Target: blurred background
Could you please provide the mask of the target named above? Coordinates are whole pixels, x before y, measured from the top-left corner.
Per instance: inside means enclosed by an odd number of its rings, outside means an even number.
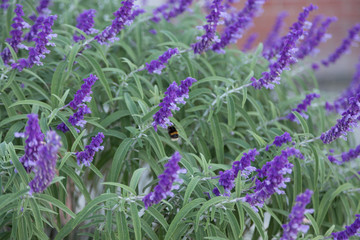
[[[339,47],[342,41],[348,34],[348,30],[357,23],[360,23],[360,0],[272,0],[268,0],[264,5],[262,14],[255,19],[254,24],[244,35],[238,42],[238,47],[242,48],[250,35],[254,33],[259,34],[254,43],[255,49],[259,42],[264,41],[274,25],[277,15],[284,10],[289,14],[285,19],[285,25],[282,30],[281,36],[285,35],[293,22],[295,22],[303,7],[312,4],[319,6],[318,10],[311,13],[308,20],[312,20],[315,16],[320,14],[324,17],[330,17],[334,16],[339,19],[331,24],[327,32],[333,36],[324,43],[321,43],[319,47],[320,52],[315,57],[315,62],[328,57],[338,47]],[[334,97],[348,86],[355,72],[355,67],[359,60],[360,52],[359,42],[355,42],[348,53],[343,55],[336,63],[327,67],[321,67],[316,73],[319,83],[320,90],[330,96],[334,95]],[[155,6],[166,2],[161,0],[148,0],[146,4]],[[241,0],[233,5],[238,9],[243,9],[246,0]],[[313,63],[313,58],[304,60],[310,65]],[[202,4],[206,1],[198,1],[194,0],[194,4]]]

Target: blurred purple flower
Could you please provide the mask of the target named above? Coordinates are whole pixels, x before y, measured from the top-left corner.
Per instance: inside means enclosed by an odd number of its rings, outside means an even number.
[[[360,237],[360,214],[355,214],[356,218],[354,222],[354,223],[349,226],[345,226],[346,230],[341,231],[332,233],[334,240],[346,240],[353,236],[357,235],[356,236]]]
[[[161,20],[161,15],[165,20],[169,21],[172,18],[174,18],[186,11],[192,3],[193,0],[168,0],[165,4],[161,5],[153,10],[153,16],[150,20],[156,23],[160,22]],[[168,8],[170,10],[167,12]]]
[[[189,77],[184,80],[182,80],[180,86],[177,85],[175,81],[171,84],[170,84],[165,93],[165,96],[163,100],[159,105],[160,107],[159,111],[154,114],[153,117],[154,120],[152,124],[156,132],[157,130],[157,125],[163,128],[167,128],[167,126],[174,125],[170,122],[169,117],[173,116],[171,110],[179,111],[177,110],[181,109],[175,105],[179,103],[186,104],[184,98],[188,98],[189,87],[197,80],[193,78]]]
[[[154,29],[150,29],[149,32],[150,33],[154,35],[158,34],[156,33],[158,32]]]
[[[242,49],[243,52],[246,52],[252,49],[253,45],[255,41],[258,37],[258,34],[256,33],[254,33],[250,35],[246,41]]]
[[[60,140],[62,139],[57,135],[55,131],[48,131],[46,138],[46,144],[42,144],[39,148],[38,155],[38,160],[36,161],[34,169],[35,175],[34,179],[29,183],[30,189],[29,194],[42,192],[49,186],[53,179],[55,175],[55,171],[56,163],[58,156],[57,156],[59,149],[62,145]]]
[[[312,101],[316,98],[320,98],[320,95],[316,93],[312,93],[307,95],[306,96],[302,103],[296,106],[298,107],[295,108],[291,110],[294,112],[298,112],[303,118],[307,119],[308,117],[309,116],[304,113],[307,111],[307,107],[310,106]],[[286,117],[288,119],[292,121],[298,122],[298,120],[296,117],[293,113],[289,113]]]
[[[88,35],[90,35],[98,32],[98,30],[94,29],[94,19],[96,12],[96,10],[94,9],[90,9],[88,10],[84,10],[77,18],[77,23],[76,27],[78,28]],[[78,35],[78,34],[76,31],[73,37],[73,40],[76,42],[80,41],[85,39],[86,38],[82,35]]]
[[[309,6],[304,8],[303,12],[301,12],[298,18],[298,21],[293,24],[289,32],[286,36],[282,38],[281,43],[281,48],[278,59],[269,65],[270,71],[268,72],[263,72],[261,78],[257,80],[254,76],[251,80],[253,82],[252,85],[255,89],[260,89],[264,87],[268,89],[274,89],[274,84],[279,84],[281,72],[285,70],[288,65],[297,62],[293,55],[296,50],[296,43],[299,38],[303,35],[304,29],[305,21],[311,11],[312,11],[318,8],[312,4]]]
[[[102,150],[105,148],[102,146],[100,146],[103,141],[104,135],[102,132],[100,132],[94,137],[93,137],[90,144],[86,146],[84,151],[78,152],[75,153],[77,160],[78,165],[84,164],[86,166],[90,166],[91,161],[92,162],[96,152],[100,151],[98,150]]]
[[[7,9],[9,6],[9,2],[8,4],[9,0],[2,0],[2,3],[0,5],[0,9],[8,10]]]
[[[77,109],[79,105],[85,102],[90,102],[91,100],[91,96],[90,96],[92,93],[91,88],[93,85],[98,79],[96,75],[90,74],[91,75],[87,78],[83,79],[84,83],[82,84],[80,89],[78,90],[74,96],[74,99],[68,104],[73,110]]]
[[[104,29],[99,35],[95,36],[95,40],[97,40],[101,45],[106,44],[108,44],[107,41],[113,42],[119,39],[115,36],[124,28],[125,25],[130,25],[132,22],[131,17],[132,13],[132,9],[134,6],[134,0],[125,0],[121,2],[124,5],[121,7],[115,12],[112,14],[116,17],[115,18],[112,22],[112,24]]]
[[[299,231],[305,233],[308,231],[309,227],[308,225],[303,225],[304,215],[306,213],[311,213],[314,211],[311,209],[306,209],[306,205],[310,203],[312,194],[313,194],[313,191],[307,189],[304,193],[298,195],[296,199],[296,202],[292,209],[291,213],[289,215],[289,223],[287,224],[282,225],[282,227],[284,231],[282,236],[279,240],[296,240]]]
[[[24,39],[25,40],[29,42],[33,41],[35,37],[36,37],[38,33],[43,27],[43,23],[45,19],[45,16],[39,16],[37,19],[36,15],[34,19],[34,24],[32,25],[30,30],[29,32],[25,34]]]
[[[51,11],[48,8],[48,6],[50,2],[50,0],[40,0],[39,4],[36,8],[36,9],[39,14],[40,15],[44,15],[42,14],[49,15]]]
[[[178,54],[179,54],[179,52],[177,48],[172,49],[170,48],[161,55],[158,59],[159,60],[153,60],[149,63],[145,63],[146,65],[145,69],[146,68],[150,74],[156,73],[157,74],[161,74],[161,70],[166,67],[165,65],[173,55]]]
[[[168,196],[172,197],[173,195],[172,190],[179,189],[179,185],[173,183],[181,184],[184,181],[177,176],[181,173],[186,173],[186,169],[182,169],[178,164],[181,159],[181,155],[177,152],[175,152],[167,163],[164,165],[165,169],[162,174],[158,176],[159,181],[153,192],[151,192],[145,196],[142,200],[144,203],[146,209],[155,204],[157,204]]]
[[[136,17],[146,12],[144,11],[146,10],[139,8],[139,6],[134,6],[134,9],[129,19],[129,20],[133,21]]]
[[[329,161],[337,164],[340,165],[345,162],[349,162],[350,160],[358,158],[360,155],[360,145],[358,145],[355,149],[351,149],[347,152],[343,152],[341,155],[341,160],[338,160],[337,157],[330,155],[328,155],[328,157]]]
[[[150,20],[156,23],[160,22],[161,20],[161,19],[159,15],[164,15],[166,10],[169,8],[169,3],[164,3],[166,4],[161,5],[153,10],[153,16]]]

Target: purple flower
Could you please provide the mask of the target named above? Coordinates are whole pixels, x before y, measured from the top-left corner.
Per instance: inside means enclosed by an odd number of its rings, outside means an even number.
[[[34,169],[35,175],[34,179],[29,183],[30,189],[29,194],[42,192],[49,186],[55,175],[55,171],[56,163],[58,157],[57,154],[61,145],[60,137],[57,135],[55,131],[48,131],[46,138],[46,144],[42,144],[39,148],[38,155],[38,160],[35,165]]]
[[[263,87],[273,89],[274,87],[274,83],[279,84],[281,72],[290,64],[296,62],[293,55],[296,48],[296,43],[299,38],[303,35],[304,29],[305,21],[311,11],[312,11],[318,8],[312,4],[309,6],[304,8],[304,11],[300,13],[299,18],[298,16],[298,21],[294,23],[290,29],[290,32],[286,36],[282,38],[281,46],[279,56],[277,60],[269,65],[270,71],[268,72],[263,72],[262,77],[258,80],[254,77],[250,80],[253,82],[252,85],[255,89],[260,89]]]
[[[169,117],[173,116],[171,110],[176,110],[177,112],[180,108],[176,104],[180,103],[185,104],[184,98],[188,98],[189,87],[197,80],[193,78],[189,77],[184,80],[182,80],[180,86],[177,85],[175,81],[171,84],[169,86],[165,94],[166,95],[161,103],[159,104],[160,108],[158,112],[153,115],[154,122],[152,124],[156,132],[157,130],[157,125],[163,128],[167,128],[167,126],[174,125],[170,122]]]
[[[238,175],[239,171],[241,171],[241,175],[247,177],[252,172],[257,169],[251,166],[251,161],[254,161],[256,156],[260,154],[259,153],[256,149],[251,149],[248,153],[244,153],[243,156],[240,161],[236,161],[232,164],[232,168],[223,172],[221,171],[218,173],[220,174],[219,183],[220,186],[223,186],[224,190],[224,196],[230,196],[231,191],[235,185],[235,183],[234,182]],[[213,193],[217,196],[221,195],[219,190],[216,186],[213,190]]]
[[[224,31],[221,35],[220,40],[214,43],[211,49],[217,52],[223,53],[226,46],[231,43],[236,43],[237,39],[241,38],[243,33],[250,25],[254,16],[258,13],[265,1],[261,0],[247,0],[245,7],[236,14],[232,19],[227,21],[227,25]]]
[[[360,227],[360,214],[355,214],[356,218],[354,222],[354,223],[349,226],[345,226],[346,230],[341,231],[332,233],[334,240],[346,240],[355,235],[360,237],[360,231],[359,233]]]
[[[100,151],[98,150],[103,150],[104,146],[100,146],[103,141],[104,135],[102,132],[100,132],[96,135],[98,136],[93,137],[90,144],[86,146],[85,145],[85,150],[80,152],[75,153],[77,160],[78,165],[84,164],[86,166],[90,166],[91,161],[92,162],[96,152]]]
[[[181,155],[177,152],[175,152],[170,159],[165,165],[165,169],[163,173],[158,176],[159,181],[157,186],[155,187],[153,192],[151,192],[145,196],[142,200],[144,203],[146,209],[154,204],[158,204],[161,200],[166,198],[168,196],[174,196],[171,190],[179,189],[179,185],[175,185],[174,183],[180,184],[184,181],[177,176],[181,173],[186,173],[186,169],[181,169],[178,164],[181,159]]]
[[[284,143],[291,142],[292,140],[292,139],[289,133],[287,132],[284,133],[284,134],[280,136],[276,136],[273,142],[274,145],[278,147],[281,147]]]
[[[347,131],[350,131],[352,127],[356,126],[358,119],[359,121],[360,115],[360,93],[359,93],[355,96],[350,98],[349,101],[349,106],[346,111],[342,113],[342,118],[337,120],[337,121],[336,125],[326,132],[322,134],[320,138],[323,142],[323,143],[328,144],[340,137],[346,138]]]
[[[208,24],[207,24],[201,27],[205,30],[205,34],[198,38],[199,41],[194,44],[191,45],[192,49],[193,49],[195,54],[200,54],[209,48],[213,41],[217,42],[216,29],[218,24],[222,13],[224,11],[224,7],[221,4],[222,0],[213,0],[211,7],[211,11],[209,15],[206,17],[207,21]]]
[[[250,35],[247,40],[242,49],[243,52],[246,52],[252,49],[253,45],[253,44],[258,37],[258,34],[256,33],[254,33]]]
[[[254,192],[255,193],[247,194],[244,200],[250,204],[253,207],[257,206],[262,207],[265,201],[269,198],[275,193],[284,194],[284,191],[280,188],[286,188],[285,183],[290,181],[290,178],[283,177],[286,174],[290,174],[292,171],[293,164],[289,163],[288,158],[291,156],[295,156],[302,159],[303,157],[300,151],[294,148],[287,148],[286,150],[282,150],[281,155],[276,156],[272,161],[266,163],[262,168],[258,170],[258,178],[265,178],[262,181],[256,178],[256,184]]]
[[[160,22],[161,20],[160,16],[158,15],[162,15],[166,13],[165,12],[169,7],[169,3],[164,3],[166,4],[161,5],[153,10],[153,16],[150,20],[156,23]]]
[[[316,25],[313,21],[313,24],[310,30],[304,40],[299,47],[299,49],[296,54],[297,59],[302,59],[308,55],[314,52],[316,47],[322,42],[326,41],[330,36],[329,34],[326,34],[327,29],[331,23],[337,20],[337,18],[335,17],[328,17],[321,25],[316,31],[312,28],[315,28]]]
[[[50,9],[49,11],[48,6],[50,2],[50,0],[40,0],[39,4],[36,8],[36,9],[40,16],[41,15],[46,14],[46,15],[50,14]]]
[[[144,9],[136,8],[137,7],[139,6],[135,6],[135,9],[133,11],[129,19],[129,20],[133,21],[136,17],[146,12],[145,11]]]
[[[95,36],[95,38],[101,45],[106,44],[107,44],[107,41],[113,42],[119,39],[115,36],[124,28],[125,25],[130,25],[132,22],[131,17],[132,13],[132,9],[134,6],[134,0],[125,0],[121,2],[124,5],[121,7],[115,12],[112,14],[116,17],[115,18],[112,22],[112,24],[104,29],[99,35]]]
[[[13,29],[13,30],[10,31],[11,38],[7,38],[6,41],[13,48],[16,53],[18,52],[18,49],[23,48],[27,49],[27,47],[26,46],[22,44],[23,39],[22,34],[23,36],[23,30],[27,28],[30,28],[30,25],[23,20],[22,16],[24,16],[24,13],[22,9],[22,5],[16,4],[16,7],[14,11],[16,15],[17,16],[13,18],[13,22],[11,25]],[[9,63],[12,56],[10,51],[7,47],[1,52],[1,56],[2,58],[4,63],[7,64]]]
[[[43,23],[46,17],[44,16],[39,16],[37,19],[35,15],[34,22],[33,26],[32,24],[30,31],[29,32],[25,34],[24,39],[29,42],[33,41],[34,39],[43,27]]]
[[[316,93],[312,93],[307,95],[306,96],[302,103],[296,106],[298,107],[295,108],[291,110],[294,112],[298,112],[303,118],[307,119],[308,117],[309,116],[304,113],[307,111],[307,107],[311,105],[311,103],[315,98],[319,98],[320,96],[320,95]],[[298,120],[294,114],[293,113],[289,113],[286,118],[292,121],[298,122]]]
[[[30,173],[39,158],[38,153],[42,142],[44,138],[43,132],[42,134],[39,124],[38,115],[36,114],[28,114],[27,117],[28,117],[28,121],[24,133],[15,133],[15,137],[21,137],[26,138],[25,142],[26,144],[24,148],[25,152],[24,156],[23,156],[19,159],[22,164],[27,172]]]
[[[13,69],[17,68],[20,72],[21,71],[25,68],[31,68],[34,64],[39,65],[43,65],[41,61],[40,62],[41,58],[45,58],[45,54],[47,54],[51,52],[45,47],[49,45],[54,46],[54,44],[49,42],[52,38],[57,36],[56,34],[52,34],[52,30],[51,27],[53,26],[54,22],[57,18],[56,14],[55,16],[50,16],[43,19],[43,20],[41,28],[41,32],[38,32],[36,37],[32,38],[35,42],[35,47],[33,47],[29,48],[29,55],[27,59],[21,58],[18,62],[11,65]]]
[[[347,152],[343,152],[341,155],[341,161],[340,161],[335,157],[331,155],[328,155],[328,157],[329,161],[335,163],[339,165],[345,162],[347,162],[353,159],[355,159],[359,157],[360,153],[360,145],[358,145],[355,149],[351,149]]]
[[[87,78],[83,79],[84,82],[79,90],[78,90],[74,96],[74,98],[68,105],[75,110],[76,109],[77,109],[79,105],[85,102],[89,102],[91,101],[91,97],[90,94],[92,94],[91,88],[93,85],[98,79],[96,75],[90,74],[91,75]]]
[[[154,73],[159,74],[161,74],[161,70],[166,67],[165,65],[173,55],[178,54],[179,54],[179,52],[177,48],[173,49],[170,48],[161,55],[158,59],[159,60],[153,60],[149,63],[145,63],[146,65],[145,69],[146,68],[150,74]]]
[[[291,213],[289,215],[289,220],[288,224],[281,225],[284,230],[283,234],[280,240],[296,240],[299,231],[305,233],[308,231],[309,227],[308,225],[303,225],[304,215],[306,213],[311,213],[314,211],[311,209],[306,209],[306,205],[310,203],[312,194],[313,194],[313,191],[307,189],[304,193],[298,195],[296,199],[296,202],[292,209]]]
[[[150,29],[149,32],[150,33],[154,35],[158,34],[156,33],[158,32],[154,29]]]
[[[280,32],[282,29],[284,24],[284,20],[288,15],[288,13],[284,11],[277,16],[276,21],[271,31],[268,35],[267,39],[264,41],[263,54],[264,58],[267,58],[265,59],[270,60],[273,56],[274,55],[272,50],[275,49],[277,49],[280,41],[280,37],[279,36]]]
[[[161,20],[161,15],[165,20],[169,21],[172,18],[174,18],[181,14],[186,10],[187,10],[192,3],[193,0],[168,0],[165,4],[161,5],[153,10],[153,16],[150,20],[156,23],[160,22]],[[170,10],[167,12],[168,8]]]
[[[8,4],[9,0],[2,0],[2,3],[0,4],[0,8],[6,10],[9,6],[9,2]]]
[[[74,126],[76,126],[85,127],[83,126],[87,123],[86,122],[84,119],[84,115],[87,114],[91,114],[91,112],[90,108],[86,107],[88,106],[84,104],[80,104],[78,107],[77,112],[70,116],[68,121]],[[78,131],[77,128],[76,130]]]
[[[78,28],[88,35],[90,35],[98,32],[98,30],[94,29],[94,19],[96,12],[96,10],[94,9],[90,9],[88,10],[84,10],[77,18],[77,23],[76,27]],[[82,35],[78,35],[76,31],[73,37],[73,40],[76,42],[80,41],[85,39],[86,38]]]
[[[342,42],[342,43],[339,48],[337,48],[335,52],[330,55],[327,59],[321,61],[321,62],[324,66],[328,66],[331,63],[335,63],[340,57],[343,54],[350,48],[352,41],[354,41],[360,31],[360,23],[358,23],[349,30],[348,35]]]

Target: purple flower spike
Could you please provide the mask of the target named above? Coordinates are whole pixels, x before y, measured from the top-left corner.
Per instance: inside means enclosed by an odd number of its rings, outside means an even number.
[[[77,23],[76,27],[80,29],[85,33],[88,35],[90,35],[98,32],[98,30],[94,29],[94,19],[96,12],[96,10],[94,9],[90,9],[88,10],[84,10],[77,18]],[[73,37],[73,40],[76,42],[80,41],[85,39],[86,38],[82,35],[78,35],[76,32]]]
[[[335,63],[340,57],[343,54],[350,48],[351,44],[356,38],[357,37],[359,32],[360,32],[360,23],[358,23],[349,30],[348,35],[343,41],[339,48],[337,48],[335,52],[332,54],[326,59],[321,61],[321,62],[324,66],[328,66],[331,63]]]
[[[179,52],[177,48],[173,49],[170,48],[161,55],[158,59],[159,60],[153,60],[149,63],[146,63],[146,68],[150,74],[156,73],[157,74],[161,74],[161,70],[166,67],[165,65],[170,59],[173,55],[179,54]]]
[[[27,125],[26,125],[24,133],[17,133],[16,132],[15,137],[22,137],[26,138],[25,142],[26,144],[24,148],[25,152],[24,156],[23,156],[19,159],[22,164],[27,172],[30,173],[37,160],[39,159],[38,155],[39,149],[44,138],[44,136],[42,132],[41,131],[39,124],[38,115],[36,114],[29,114],[28,116],[27,114],[28,120]]]
[[[347,131],[350,131],[352,127],[356,126],[357,122],[360,118],[360,93],[358,93],[355,97],[351,97],[349,100],[349,105],[348,109],[344,112],[342,114],[342,118],[337,120],[337,121],[336,125],[326,132],[322,134],[320,138],[323,142],[323,143],[328,144],[340,137],[346,138]]]
[[[231,19],[227,21],[227,25],[224,31],[221,36],[220,40],[214,43],[211,49],[219,53],[223,53],[226,46],[231,43],[236,43],[237,39],[241,38],[244,32],[251,24],[253,19],[260,10],[265,1],[261,0],[247,0],[245,7],[241,10]]]
[[[250,35],[247,40],[242,49],[243,52],[246,52],[252,49],[253,45],[255,41],[258,37],[258,34],[256,33],[254,33]]]
[[[167,126],[174,125],[170,122],[169,117],[173,116],[171,110],[177,111],[181,109],[175,105],[179,103],[185,104],[184,98],[188,98],[189,87],[197,80],[193,78],[189,77],[184,80],[182,80],[180,86],[177,85],[175,81],[171,84],[169,86],[165,94],[166,95],[161,103],[159,104],[160,108],[158,112],[153,115],[154,122],[152,124],[156,132],[157,130],[157,125],[163,128],[167,128]]]
[[[35,16],[34,20],[34,24],[32,25],[30,30],[29,32],[25,34],[24,39],[29,42],[33,41],[34,39],[43,27],[43,23],[45,19],[45,17],[43,16],[39,16],[37,19],[35,15],[33,16]]]
[[[2,3],[0,5],[0,9],[8,10],[7,9],[9,6],[9,2],[8,4],[9,0],[2,0]]]
[[[101,45],[106,44],[108,44],[107,41],[113,42],[119,39],[115,36],[124,28],[125,25],[130,25],[132,22],[131,17],[132,13],[132,9],[134,6],[134,0],[125,0],[121,2],[124,5],[121,7],[115,12],[112,14],[116,17],[115,18],[112,22],[112,24],[104,29],[99,35],[95,36],[95,38]]]
[[[80,104],[82,105],[79,105],[77,112],[70,116],[68,121],[74,126],[84,127],[86,123],[86,122],[84,119],[84,115],[87,114],[91,114],[91,112],[90,108],[86,107],[88,106],[84,104]],[[77,128],[76,130],[79,132],[79,131]]]
[[[158,15],[164,15],[166,11],[169,7],[169,3],[166,3],[158,7],[153,10],[153,16],[150,20],[156,23],[160,22],[161,21],[161,17]]]
[[[293,164],[289,163],[288,158],[291,156],[295,156],[302,159],[303,157],[300,151],[294,148],[287,148],[286,150],[282,150],[281,155],[276,156],[272,161],[266,163],[262,168],[258,170],[258,178],[266,178],[263,180],[256,179],[256,184],[255,189],[253,194],[247,194],[244,200],[250,204],[255,210],[255,206],[262,207],[265,201],[269,198],[275,193],[284,194],[284,191],[280,188],[287,188],[285,183],[290,181],[290,178],[283,177],[285,174],[289,174],[292,172]]]
[[[284,133],[284,134],[280,136],[276,136],[273,142],[274,145],[278,147],[281,147],[284,143],[291,142],[292,140],[292,139],[289,133],[287,132]]]
[[[293,55],[296,50],[296,43],[299,38],[303,35],[304,31],[305,21],[311,11],[312,11],[318,8],[312,4],[309,6],[304,8],[303,12],[301,12],[298,18],[298,21],[293,24],[290,28],[290,32],[286,36],[282,38],[279,56],[277,60],[269,65],[270,71],[268,72],[263,72],[262,77],[258,80],[254,77],[250,80],[253,82],[252,85],[255,89],[260,89],[264,87],[268,89],[274,89],[274,83],[279,84],[280,82],[280,76],[283,70],[285,70],[288,65],[296,62],[296,61]]]
[[[160,6],[153,10],[153,16],[150,20],[156,23],[160,22],[161,20],[161,15],[165,20],[169,21],[172,18],[174,18],[186,11],[190,6],[192,4],[193,0],[180,0],[176,1],[172,0],[168,0],[167,3],[164,4]],[[170,10],[167,12],[168,8]]]
[[[135,6],[135,7],[129,19],[129,20],[133,21],[136,17],[146,12],[145,11],[144,9],[137,8],[140,6]]]
[[[314,211],[311,209],[306,209],[306,205],[310,203],[312,194],[313,194],[313,191],[307,189],[304,193],[298,195],[296,199],[296,202],[292,209],[291,213],[289,215],[289,223],[287,224],[281,225],[284,230],[283,235],[280,240],[296,240],[299,231],[305,233],[308,231],[309,227],[308,225],[303,225],[304,215],[306,213],[311,213]]]
[[[329,161],[335,163],[339,165],[344,163],[345,162],[349,162],[351,160],[358,158],[360,155],[360,145],[358,145],[355,149],[351,149],[347,152],[342,153],[341,156],[341,161],[340,161],[335,157],[331,155],[328,156]]]
[[[180,184],[184,181],[177,176],[181,173],[186,173],[186,169],[182,169],[178,164],[181,159],[181,155],[177,152],[175,152],[167,163],[164,165],[165,167],[164,173],[158,176],[159,181],[157,186],[155,187],[153,192],[151,192],[145,196],[142,200],[144,203],[146,209],[153,205],[161,202],[161,201],[169,196],[171,197],[175,195],[172,192],[172,190],[179,189],[179,185],[175,185],[174,183]]]
[[[208,24],[207,24],[201,27],[205,30],[205,34],[198,38],[199,41],[196,43],[191,45],[192,49],[193,49],[195,54],[200,54],[209,48],[214,41],[217,43],[218,39],[216,35],[216,29],[219,23],[220,18],[224,9],[224,8],[221,4],[222,0],[213,0],[211,7],[211,11],[209,15],[206,17],[207,21]]]
[[[16,17],[13,18],[13,22],[12,26],[13,30],[10,31],[11,38],[7,38],[6,41],[14,50],[17,53],[19,49],[23,48],[27,49],[27,47],[26,46],[22,44],[23,39],[22,34],[23,36],[23,30],[27,28],[30,28],[30,25],[23,20],[22,16],[24,16],[24,13],[22,9],[22,5],[16,4],[16,7],[14,11],[16,13]],[[1,53],[1,58],[2,56],[3,62],[7,65],[10,61],[12,56],[10,51],[9,48],[5,48]]]
[[[38,10],[39,15],[44,15],[42,14],[49,15],[51,11],[48,8],[48,6],[50,2],[50,0],[40,0],[39,4],[36,8],[37,12]]]
[[[59,149],[62,145],[60,140],[62,139],[57,135],[55,131],[47,131],[46,144],[40,145],[38,155],[39,158],[34,168],[35,176],[33,180],[29,183],[30,189],[29,194],[36,193],[41,193],[49,186],[55,175],[55,171],[56,163],[58,156],[57,156]]]
[[[103,150],[104,146],[100,146],[103,141],[104,135],[102,132],[100,132],[96,135],[98,136],[93,137],[90,144],[86,146],[85,145],[85,150],[80,152],[75,153],[77,160],[78,165],[84,164],[84,165],[89,167],[91,162],[92,162],[96,152],[100,151],[98,150]]]
[[[354,223],[349,226],[345,226],[346,230],[341,231],[332,233],[334,240],[346,240],[355,235],[359,237],[360,237],[360,231],[359,233],[360,227],[360,214],[357,214]]]
[[[320,96],[320,95],[316,93],[312,93],[307,95],[306,96],[302,103],[296,106],[298,107],[295,108],[291,110],[294,112],[298,112],[303,118],[307,119],[308,117],[309,116],[304,113],[307,111],[307,107],[311,105],[311,103],[315,98],[319,98]],[[292,121],[298,122],[298,120],[294,114],[293,113],[289,113],[286,118]]]
[[[83,79],[84,83],[82,84],[81,89],[78,90],[74,96],[74,98],[69,104],[70,107],[74,109],[74,110],[78,108],[79,105],[85,102],[89,102],[91,101],[91,97],[90,94],[92,94],[91,88],[93,85],[98,79],[96,75],[90,74],[91,75],[87,78]]]

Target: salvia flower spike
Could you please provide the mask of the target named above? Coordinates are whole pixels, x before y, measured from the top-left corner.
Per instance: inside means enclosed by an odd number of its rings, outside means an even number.
[[[275,84],[280,84],[280,76],[283,70],[285,70],[288,65],[292,64],[296,61],[294,57],[294,54],[296,50],[296,43],[299,38],[303,35],[304,31],[305,22],[310,12],[318,8],[312,4],[309,6],[304,8],[303,12],[301,12],[298,18],[298,21],[293,24],[289,32],[286,36],[282,38],[281,48],[278,59],[269,65],[270,71],[262,73],[262,77],[258,80],[254,77],[251,79],[252,85],[255,89],[260,89],[264,87],[268,89],[273,89]]]
[[[170,159],[165,165],[165,169],[163,173],[158,176],[159,181],[153,192],[151,192],[145,196],[142,200],[144,203],[146,209],[153,205],[158,203],[169,196],[174,196],[172,190],[179,188],[179,185],[184,181],[177,176],[181,173],[186,173],[186,169],[182,169],[178,164],[181,160],[181,156],[179,152],[175,152]]]
[[[346,240],[353,236],[357,236],[360,237],[360,214],[356,214],[355,216],[356,218],[354,222],[349,226],[345,226],[346,230],[341,231],[332,233],[334,240]]]
[[[307,119],[308,117],[309,116],[304,113],[307,111],[307,107],[311,105],[311,103],[315,98],[319,98],[320,96],[320,95],[316,93],[313,93],[306,95],[305,99],[299,105],[298,104],[296,108],[292,109],[293,112],[298,112],[303,118]],[[298,120],[294,114],[293,113],[289,113],[286,118],[292,121],[298,122]]]
[[[146,67],[145,67],[150,74],[156,73],[157,74],[161,74],[161,70],[166,67],[165,64],[170,60],[173,55],[179,54],[179,50],[176,48],[172,49],[170,48],[161,55],[157,60],[153,60],[149,63],[145,63]]]
[[[98,30],[94,29],[94,19],[96,12],[96,10],[94,9],[90,9],[88,10],[84,10],[77,18],[77,23],[76,27],[78,28],[88,35],[90,35],[98,32]],[[73,37],[73,40],[76,42],[86,39],[85,38],[84,36],[77,33],[75,33]]]
[[[341,159],[342,160],[338,160],[335,156],[332,155],[328,155],[328,157],[329,161],[335,163],[339,165],[354,159],[358,158],[360,155],[360,145],[358,145],[355,149],[351,149],[347,152],[344,152],[340,155]]]
[[[312,194],[314,192],[308,189],[303,193],[298,195],[296,199],[296,202],[292,209],[291,213],[289,215],[289,222],[286,224],[282,225],[283,231],[284,229],[283,234],[280,240],[296,240],[299,231],[300,231],[304,233],[308,232],[309,226],[303,224],[304,216],[305,213],[311,213],[314,211],[311,209],[306,209],[306,205],[310,203]]]
[[[33,180],[29,183],[30,189],[29,194],[36,193],[40,193],[44,191],[48,187],[52,181],[55,175],[55,171],[56,163],[58,157],[57,155],[60,148],[62,144],[61,143],[60,138],[55,131],[48,131],[46,138],[46,143],[41,145],[38,152],[38,159],[35,164],[34,168],[35,176]]]
[[[266,151],[268,151],[270,147],[270,146],[274,145],[278,147],[280,147],[284,144],[288,142],[291,142],[292,140],[292,139],[289,133],[287,132],[286,132],[282,135],[278,136],[277,135],[274,139],[273,143],[271,145],[267,145],[266,147]]]
[[[91,142],[89,145],[85,146],[85,150],[80,152],[75,153],[77,160],[78,165],[84,164],[86,166],[90,166],[91,161],[92,162],[96,152],[103,150],[104,147],[100,145],[103,141],[104,135],[102,132],[99,132],[96,136],[92,138]]]
[[[90,102],[91,100],[91,96],[90,96],[92,93],[91,88],[93,85],[98,79],[96,75],[90,74],[88,78],[83,79],[84,83],[82,84],[80,89],[78,90],[74,96],[74,98],[69,104],[70,107],[74,109],[75,109],[81,104],[85,102]]]

